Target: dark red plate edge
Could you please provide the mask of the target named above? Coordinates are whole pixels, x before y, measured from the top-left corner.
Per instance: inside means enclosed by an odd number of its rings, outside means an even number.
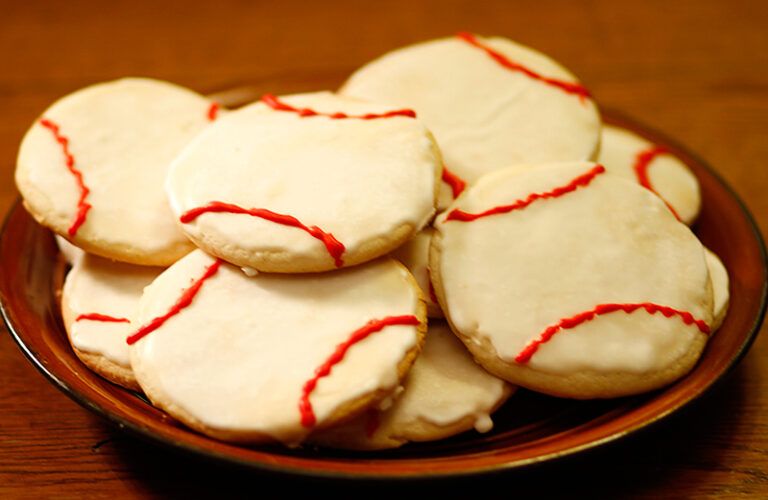
[[[52,373],[38,360],[36,354],[23,341],[13,322],[4,297],[0,293],[0,313],[12,338],[27,359],[55,386],[78,404],[104,418],[118,427],[145,440],[177,452],[181,449],[208,460],[224,461],[239,466],[287,475],[299,475],[323,479],[396,480],[418,480],[488,475],[561,459],[617,441],[626,436],[651,428],[701,397],[724,379],[743,358],[752,346],[765,317],[768,298],[768,253],[757,223],[743,201],[730,186],[709,164],[669,137],[616,111],[603,109],[604,121],[608,124],[626,126],[642,136],[661,141],[673,151],[693,160],[719,183],[737,203],[751,230],[761,256],[763,281],[759,303],[759,310],[753,321],[748,334],[724,369],[708,383],[670,407],[649,419],[605,437],[566,449],[534,457],[458,471],[404,472],[393,473],[386,471],[365,473],[309,468],[287,465],[278,465],[265,461],[246,460],[155,434],[151,429],[114,415],[95,403]],[[8,212],[0,232],[0,240],[4,237],[8,223],[17,210],[23,210],[22,203],[18,199]]]

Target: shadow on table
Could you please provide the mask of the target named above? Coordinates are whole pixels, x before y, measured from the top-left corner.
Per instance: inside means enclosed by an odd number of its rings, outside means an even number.
[[[745,402],[746,371],[743,365],[705,397],[671,418],[620,442],[551,463],[479,477],[425,481],[389,481],[385,482],[325,480],[270,474],[209,461],[156,446],[115,430],[99,420],[112,438],[94,446],[94,452],[103,454],[123,480],[127,480],[142,493],[167,497],[221,497],[232,498],[261,496],[267,491],[281,494],[334,492],[352,496],[376,494],[423,494],[431,496],[447,492],[464,496],[487,492],[510,498],[525,498],[539,496],[586,494],[603,497],[653,496],[653,491],[678,491],[681,496],[696,478],[700,479],[702,471],[724,472],[723,456],[733,444],[729,440],[730,429],[739,425]],[[722,444],[712,437],[722,436]],[[765,476],[755,481],[765,482]],[[748,470],[738,472],[750,475]]]

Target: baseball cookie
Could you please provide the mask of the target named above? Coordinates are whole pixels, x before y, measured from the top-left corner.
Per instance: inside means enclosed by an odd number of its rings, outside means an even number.
[[[173,209],[185,233],[202,249],[234,264],[268,272],[316,272],[358,264],[390,252],[427,224],[434,212],[436,189],[441,167],[440,155],[430,134],[410,110],[385,107],[323,92],[277,98],[268,94],[261,101],[227,114],[201,135],[175,161],[169,173],[167,188]]]
[[[153,281],[163,268],[140,266],[110,261],[93,255],[84,254],[74,261],[72,268],[67,275],[62,292],[62,316],[69,339],[75,353],[88,367],[108,380],[133,390],[140,390],[130,366],[126,338],[132,331],[131,321],[135,316],[143,289]]]
[[[145,265],[168,265],[194,248],[179,229],[169,209],[163,186],[169,165],[183,147],[214,118],[211,102],[189,90],[164,82],[148,79],[130,78],[91,86],[64,97],[49,107],[27,133],[22,142],[17,160],[16,181],[26,207],[37,220],[86,251],[116,260]]]
[[[699,212],[701,205],[700,191],[697,179],[682,161],[664,148],[653,144],[645,139],[626,129],[614,126],[607,125],[602,128],[602,142],[598,161],[610,172],[633,180],[661,197],[679,220],[691,226]]]
[[[222,440],[255,443],[278,441],[295,445],[311,432],[355,416],[394,392],[419,352],[426,328],[425,308],[419,289],[412,276],[400,263],[388,258],[333,273],[293,275],[259,273],[250,278],[238,268],[197,250],[175,263],[146,289],[141,299],[138,324],[143,325],[129,336],[131,365],[142,388],[154,404],[193,429]]]
[[[490,416],[513,392],[512,386],[492,375],[476,364],[469,353],[444,322],[438,321],[430,323],[424,348],[414,364],[405,381],[402,394],[385,410],[372,410],[353,421],[317,434],[310,439],[314,442],[326,446],[350,449],[381,449],[398,447],[408,442],[430,441],[449,437],[474,428],[480,432],[487,432],[494,426]]]
[[[714,318],[712,326],[713,331],[719,329],[727,313],[729,305],[729,276],[727,270],[719,257],[708,249],[705,249],[706,259],[712,284],[714,304]]]
[[[395,50],[365,65],[352,75],[339,91],[344,95],[412,108],[435,135],[445,158],[440,208],[460,193],[466,183],[473,183],[483,174],[518,163],[543,162],[594,159],[599,147],[600,121],[598,111],[587,89],[568,71],[552,59],[534,50],[503,38],[485,38],[462,32],[454,37],[430,41]]]
[[[713,321],[712,289],[702,245],[687,227],[676,220],[660,198],[633,182],[605,172],[604,167],[588,162],[575,162],[491,172],[466,191],[436,222],[430,257],[433,284],[446,317],[477,360],[491,372],[515,384],[557,396],[576,398],[604,398],[633,394],[663,386],[690,371],[704,347]]]
[[[419,285],[420,286],[426,301],[428,316],[432,318],[442,318],[443,314],[435,296],[430,280],[428,264],[430,243],[434,230],[432,227],[427,227],[416,234],[413,238],[393,252],[391,255],[405,265],[413,275]]]

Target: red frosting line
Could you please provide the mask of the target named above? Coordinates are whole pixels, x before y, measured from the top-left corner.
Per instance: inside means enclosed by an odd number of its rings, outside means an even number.
[[[150,333],[161,327],[166,321],[177,314],[182,310],[190,305],[206,280],[216,274],[222,262],[219,258],[209,265],[205,270],[202,276],[193,282],[189,288],[183,290],[181,295],[166,313],[160,316],[155,317],[148,323],[139,328],[136,332],[128,336],[126,340],[127,344],[132,345]]]
[[[342,112],[330,113],[324,113],[308,108],[298,108],[284,102],[272,94],[265,94],[260,100],[273,109],[279,111],[284,111],[296,113],[302,117],[322,116],[334,119],[358,119],[367,120],[383,118],[401,117],[416,118],[415,111],[408,109],[395,110],[383,113],[369,113],[361,115],[350,115]]]
[[[126,318],[110,316],[99,313],[87,313],[83,314],[80,314],[74,321],[88,320],[92,321],[113,322],[130,323],[130,320]]]
[[[452,191],[452,195],[455,200],[458,196],[462,193],[466,186],[466,182],[457,175],[450,171],[444,164],[442,172],[442,181],[449,185]]]
[[[447,222],[452,220],[464,222],[470,222],[483,217],[499,214],[503,214],[522,209],[539,200],[559,197],[575,191],[580,187],[585,187],[589,185],[595,177],[605,172],[605,168],[601,165],[597,165],[585,173],[575,178],[565,185],[557,187],[549,191],[541,193],[532,193],[525,198],[508,205],[498,206],[476,214],[465,212],[459,209],[455,209],[450,212],[444,221]]]
[[[316,387],[320,379],[331,374],[332,368],[343,360],[349,348],[373,334],[380,331],[388,326],[399,325],[420,325],[419,319],[413,315],[402,315],[400,316],[390,316],[380,319],[371,320],[362,327],[352,333],[347,340],[337,345],[335,350],[327,360],[315,370],[315,375],[303,385],[302,394],[298,404],[301,417],[301,424],[305,427],[311,427],[315,425],[316,419],[309,397]]]
[[[630,314],[642,308],[651,315],[659,312],[667,318],[677,316],[687,325],[695,325],[702,333],[707,334],[711,332],[710,328],[704,321],[697,319],[689,312],[678,310],[670,307],[647,302],[622,304],[616,303],[599,304],[594,309],[580,313],[570,317],[561,319],[556,323],[548,327],[535,339],[530,342],[515,358],[516,363],[527,363],[537,351],[540,346],[548,341],[560,331],[574,328],[598,316],[620,311]]]
[[[73,221],[68,229],[69,236],[74,237],[81,225],[85,222],[86,216],[92,206],[85,201],[91,189],[85,185],[82,172],[75,167],[75,159],[69,149],[69,138],[61,134],[59,125],[51,120],[46,118],[41,118],[40,124],[51,131],[55,139],[61,147],[65,160],[66,167],[73,176],[80,192],[80,195],[77,204],[77,212]]]
[[[193,208],[183,213],[180,218],[181,223],[188,223],[205,213],[224,213],[243,214],[264,219],[282,225],[298,228],[306,232],[323,243],[329,253],[334,260],[336,267],[343,267],[343,261],[342,257],[346,247],[340,242],[330,233],[328,233],[316,226],[307,226],[293,216],[277,213],[266,209],[258,208],[247,209],[236,205],[217,201],[213,201],[204,206]]]
[[[209,107],[207,111],[207,119],[210,121],[215,121],[218,115],[218,112],[220,108],[220,106],[218,102],[212,102]]]
[[[653,145],[637,154],[633,167],[638,183],[661,198],[676,218],[681,220],[675,209],[655,190],[650,181],[648,170],[653,160],[659,156],[670,152],[665,147]]]
[[[577,83],[569,82],[544,76],[512,60],[478,40],[474,34],[463,32],[459,32],[456,37],[482,50],[499,64],[504,67],[510,70],[520,72],[532,79],[540,81],[546,84],[557,88],[567,93],[576,95],[583,99],[592,97],[590,93],[584,86]]]

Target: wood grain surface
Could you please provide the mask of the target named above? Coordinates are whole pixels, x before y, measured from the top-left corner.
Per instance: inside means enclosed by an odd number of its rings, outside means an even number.
[[[551,54],[579,75],[600,102],[665,132],[707,160],[745,200],[761,227],[768,227],[768,60],[768,2],[758,1],[517,1],[244,2],[30,2],[0,1],[0,111],[0,214],[5,214],[17,195],[12,177],[19,140],[35,118],[56,98],[91,83],[128,75],[164,78],[205,93],[246,84],[277,93],[334,88],[357,66],[394,47],[463,30],[507,36]],[[0,326],[0,498],[82,497],[257,496],[269,485],[305,494],[327,489],[350,496],[371,492],[372,485],[344,482],[305,482],[212,464],[141,442],[100,420],[51,386],[27,361]],[[375,486],[376,490],[451,492],[465,496],[486,488],[503,497],[545,495],[642,498],[732,498],[768,496],[768,337],[764,333],[731,376],[690,409],[632,439],[562,462],[481,480],[410,485],[394,483]]]

